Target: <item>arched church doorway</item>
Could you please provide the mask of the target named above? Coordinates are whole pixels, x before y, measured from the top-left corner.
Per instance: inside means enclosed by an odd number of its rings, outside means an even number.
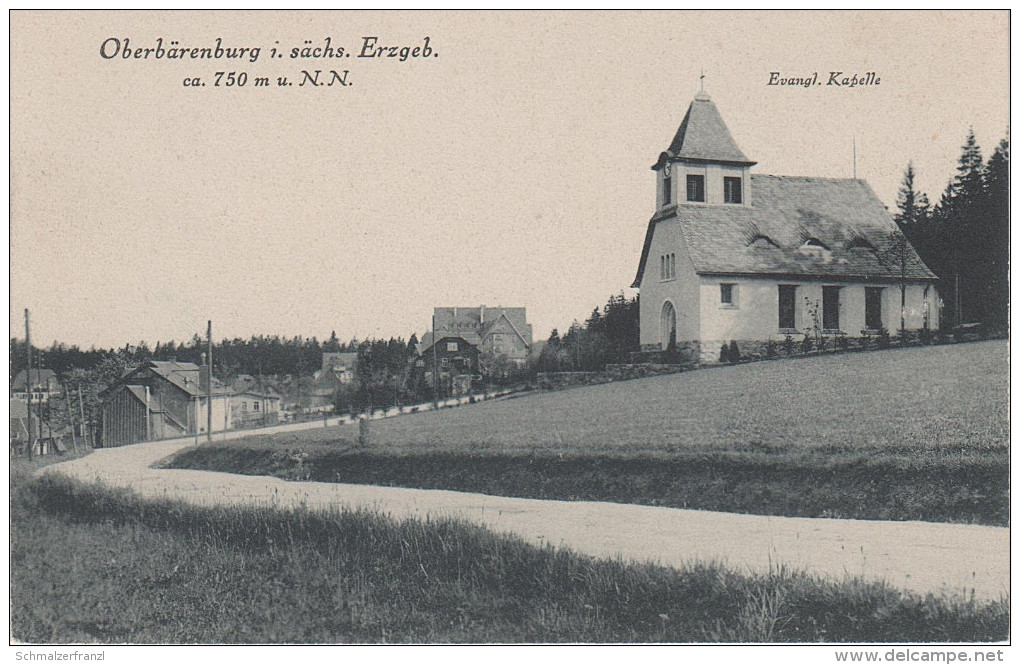
[[[665,351],[669,348],[671,344],[675,347],[676,339],[676,312],[672,303],[668,300],[664,302],[661,315],[661,349]]]

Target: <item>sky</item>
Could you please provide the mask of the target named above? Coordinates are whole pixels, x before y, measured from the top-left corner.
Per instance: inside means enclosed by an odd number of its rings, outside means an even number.
[[[1008,13],[868,12],[405,13],[236,12],[12,12],[11,21],[10,335],[24,337],[23,309],[31,309],[33,342],[104,347],[189,339],[212,319],[215,339],[272,334],[340,339],[420,335],[428,327],[433,306],[523,306],[538,339],[581,319],[620,291],[629,296],[654,198],[652,163],[668,145],[699,86],[700,75],[741,150],[757,163],[752,173],[851,178],[855,141],[858,173],[891,209],[907,161],[915,163],[918,186],[935,202],[951,176],[970,127],[987,157],[1009,129]],[[103,58],[102,44],[154,48],[159,37],[191,47],[260,47],[257,61]],[[361,58],[365,36],[383,45],[422,47],[429,37],[430,57]],[[301,70],[347,70],[347,86],[298,86]],[[824,85],[830,71],[878,74],[880,85],[845,88]],[[291,47],[324,46],[326,37],[353,57],[290,59]],[[810,88],[766,85],[774,70],[785,76],[819,75],[824,84]],[[224,85],[230,71],[247,74],[244,87]],[[198,76],[205,87],[183,85]],[[280,75],[295,85],[277,86]]]

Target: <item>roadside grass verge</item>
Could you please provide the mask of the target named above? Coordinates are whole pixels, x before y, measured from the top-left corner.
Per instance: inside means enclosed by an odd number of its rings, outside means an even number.
[[[868,450],[815,449],[700,451],[677,452],[668,459],[565,456],[476,455],[453,453],[390,455],[358,451],[355,445],[340,442],[327,446],[284,447],[243,441],[184,450],[160,464],[164,468],[198,469],[303,480],[478,492],[491,495],[545,499],[602,501],[768,515],[952,522],[1007,526],[1009,518],[1008,456],[1005,450],[959,451]]]
[[[780,569],[766,575],[743,575],[711,563],[675,569],[580,556],[564,550],[541,548],[455,520],[397,521],[364,511],[315,512],[302,509],[193,507],[180,502],[142,500],[130,494],[49,474],[32,480],[25,471],[14,470],[11,499],[11,629],[13,638],[30,642],[231,643],[438,642],[975,642],[1000,641],[1008,637],[1008,599],[986,603],[967,598],[917,595],[853,578],[835,583]]]

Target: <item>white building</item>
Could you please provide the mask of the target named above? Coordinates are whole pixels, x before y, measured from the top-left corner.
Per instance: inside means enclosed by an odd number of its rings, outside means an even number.
[[[894,333],[901,326],[901,285],[906,284],[903,316],[907,329],[938,328],[937,277],[925,266],[868,185],[862,180],[761,175],[750,173],[754,165],[736,145],[713,102],[702,92],[691,104],[671,144],[652,167],[657,179],[656,209],[648,225],[637,276],[632,286],[640,289],[640,339],[643,351],[666,350],[673,340],[679,348],[709,361],[718,358],[721,344],[736,340],[742,350],[790,335],[798,339],[807,333],[830,336],[876,334],[883,328]]]

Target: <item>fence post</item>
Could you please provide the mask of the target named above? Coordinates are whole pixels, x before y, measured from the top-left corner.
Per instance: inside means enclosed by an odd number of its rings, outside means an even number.
[[[359,446],[368,446],[370,443],[370,419],[363,415],[359,419]]]

